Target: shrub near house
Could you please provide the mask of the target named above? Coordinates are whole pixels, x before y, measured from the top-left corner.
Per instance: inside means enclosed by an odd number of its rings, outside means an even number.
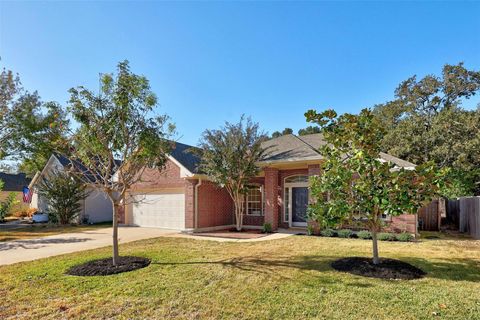
[[[43,178],[39,185],[39,194],[47,200],[48,208],[49,222],[62,224],[62,225],[70,223],[75,219],[82,210],[81,203],[89,194],[86,190],[86,186],[80,181],[66,172],[54,171],[50,176]]]

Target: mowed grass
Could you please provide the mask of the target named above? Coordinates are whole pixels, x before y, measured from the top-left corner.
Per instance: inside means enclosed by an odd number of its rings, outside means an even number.
[[[480,241],[466,240],[423,240],[417,243],[380,242],[381,256],[404,260],[428,272],[427,278],[410,281],[394,281],[360,277],[334,271],[329,265],[335,259],[348,256],[370,256],[371,242],[365,240],[293,236],[285,239],[250,243],[225,243],[177,238],[160,238],[121,245],[121,255],[136,255],[150,258],[153,264],[141,270],[105,277],[76,277],[63,274],[69,267],[89,260],[110,256],[110,247],[8,266],[0,267],[0,319],[55,319],[59,318],[102,319],[303,319],[309,318],[328,319],[480,319]]]
[[[0,229],[0,242],[15,240],[27,239],[47,236],[65,233],[81,232],[98,228],[104,228],[112,225],[109,223],[98,223],[100,224],[86,225],[67,225],[63,226],[59,225],[44,224],[36,225],[34,224],[26,226],[13,229]]]

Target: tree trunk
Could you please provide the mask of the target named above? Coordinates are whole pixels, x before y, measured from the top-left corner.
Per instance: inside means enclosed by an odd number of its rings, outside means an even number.
[[[373,250],[373,264],[378,264],[380,263],[378,251],[378,247],[377,232],[378,231],[374,230],[370,233],[372,234]]]
[[[113,231],[112,235],[113,239],[113,259],[112,261],[114,266],[116,266],[119,260],[118,236],[118,218],[119,204],[114,202],[113,207],[113,216],[112,223]]]
[[[236,225],[236,229],[237,231],[241,231],[242,227],[241,223],[240,208],[240,204],[238,200],[236,200],[235,203],[235,211]]]
[[[243,209],[242,205],[243,197],[239,198],[241,199],[236,199],[234,202],[235,210],[236,228],[237,231],[241,231],[243,226]]]

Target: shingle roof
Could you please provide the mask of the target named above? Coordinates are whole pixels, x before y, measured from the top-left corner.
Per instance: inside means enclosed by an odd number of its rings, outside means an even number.
[[[318,150],[322,146],[327,144],[321,133],[320,133],[301,136],[297,136],[290,134],[271,139],[263,143],[262,146],[268,150],[261,162],[283,162],[309,160],[321,160],[322,158]],[[400,167],[415,167],[414,164],[382,152],[380,152],[380,159],[391,162]]]
[[[193,146],[177,142],[175,142],[175,145],[170,155],[177,160],[181,164],[192,173],[199,173],[198,168],[201,160],[199,156],[192,152],[194,150],[198,150],[198,148]]]
[[[22,191],[24,186],[28,186],[31,180],[31,179],[26,177],[25,173],[13,174],[4,173],[0,172],[0,180],[2,180],[4,184],[3,191]]]
[[[310,159],[313,160],[322,158],[318,151],[308,143],[293,134],[288,134],[263,142],[262,146],[266,151],[265,155],[261,162],[272,162],[306,160]]]
[[[174,146],[172,150],[170,155],[177,160],[180,164],[193,173],[198,173],[198,168],[201,160],[201,158],[191,151],[199,149],[193,146],[177,142],[174,142]],[[55,154],[56,157],[63,166],[67,166],[71,164],[71,161],[67,157],[63,155]],[[76,166],[81,170],[87,172],[88,170],[78,161],[73,161]],[[118,167],[121,163],[120,160],[116,160],[116,164]]]

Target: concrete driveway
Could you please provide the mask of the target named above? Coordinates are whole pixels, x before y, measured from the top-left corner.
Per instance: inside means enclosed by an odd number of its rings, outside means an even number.
[[[6,265],[24,261],[29,261],[69,253],[93,249],[112,245],[112,228],[103,228],[75,233],[68,233],[38,238],[0,242],[0,265]],[[172,236],[179,232],[169,230],[153,228],[130,227],[119,227],[119,242],[122,243],[164,236]]]

